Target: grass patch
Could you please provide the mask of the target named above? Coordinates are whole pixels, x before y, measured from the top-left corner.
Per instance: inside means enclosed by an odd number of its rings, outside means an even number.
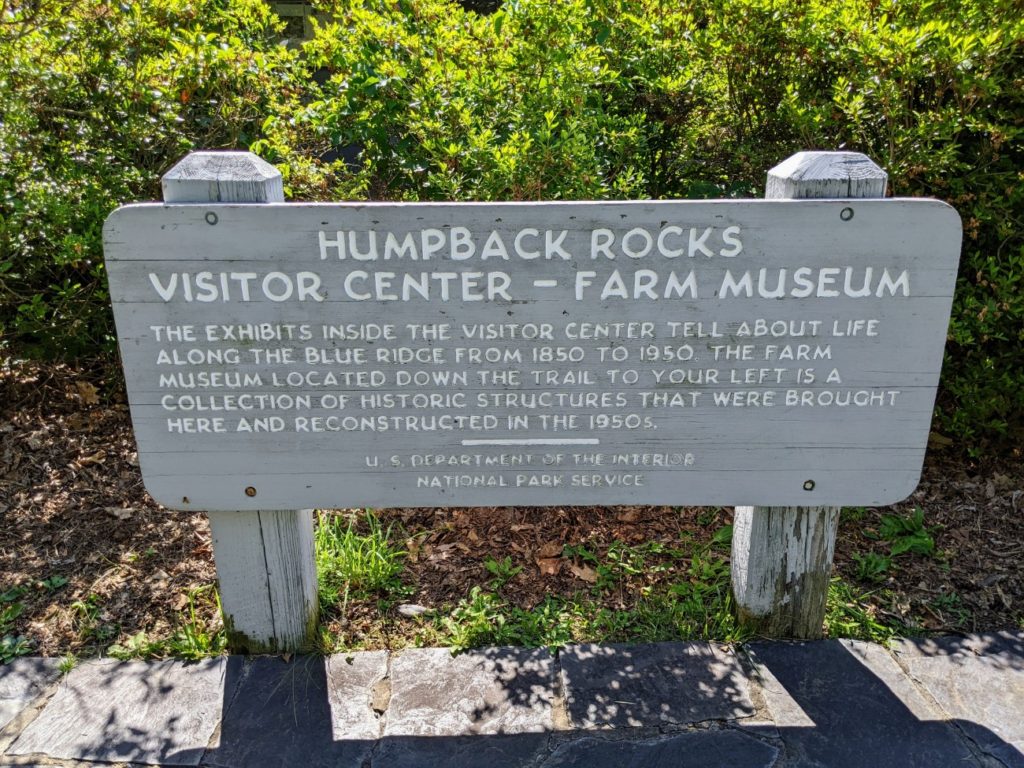
[[[25,604],[20,600],[31,592],[27,585],[17,585],[0,591],[0,664],[5,664],[18,657],[30,654],[33,650],[32,643],[28,638],[15,632],[15,623],[25,610]],[[68,579],[57,574],[34,583],[34,589],[48,593],[55,592],[68,584]]]
[[[857,579],[864,582],[880,582],[886,578],[892,565],[892,558],[873,552],[857,553],[851,557],[857,566]]]
[[[318,582],[318,593],[321,610],[321,627],[319,631],[319,647],[325,654],[357,648],[361,644],[350,636],[349,626],[353,613],[358,613],[361,626],[368,629],[372,636],[390,621],[389,612],[400,599],[412,591],[401,579],[407,553],[395,543],[395,533],[392,526],[383,527],[377,515],[370,509],[358,514],[348,515],[319,512],[314,542]]]
[[[315,553],[321,605],[334,606],[350,597],[363,597],[403,592],[404,587],[400,578],[406,553],[398,548],[392,541],[392,527],[383,528],[377,516],[369,509],[360,516],[349,517],[320,512],[315,537]]]
[[[190,590],[186,594],[187,602],[185,610],[180,614],[178,627],[169,638],[150,638],[146,632],[139,632],[123,641],[109,646],[106,651],[110,657],[124,660],[144,658],[174,658],[190,660],[198,660],[224,654],[227,649],[227,640],[223,625],[205,620],[200,609],[204,604],[216,608],[215,615],[221,616],[221,606],[218,592],[212,584]]]
[[[833,578],[830,584],[825,619],[825,627],[827,635],[834,638],[846,638],[862,640],[885,644],[899,633],[898,628],[888,625],[878,618],[876,609],[867,601],[871,594],[856,591],[851,585],[839,578]]]
[[[592,574],[593,586],[569,596],[548,595],[534,607],[522,608],[503,592],[511,565],[510,561],[487,566],[497,576],[487,590],[474,586],[467,597],[423,624],[416,641],[420,644],[449,646],[456,650],[489,645],[514,645],[530,647],[556,647],[575,642],[652,642],[678,640],[710,640],[733,642],[746,639],[733,616],[728,563],[711,545],[684,550],[657,542],[629,545],[614,541],[602,556],[584,545],[566,546],[561,557]],[[724,534],[716,543],[728,540]]]

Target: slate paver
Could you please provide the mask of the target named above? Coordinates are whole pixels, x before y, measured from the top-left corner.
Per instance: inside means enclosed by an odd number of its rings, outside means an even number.
[[[391,665],[391,698],[384,731],[385,737],[484,735],[539,733],[552,730],[553,659],[546,650],[506,648],[479,649],[454,656],[446,649],[410,649],[393,658]]]
[[[226,659],[215,659],[189,664],[178,662],[122,662],[107,660],[86,662],[70,673],[39,715],[7,750],[9,755],[45,755],[52,758],[173,765],[197,765],[218,723],[221,712]]]
[[[384,738],[371,760],[370,768],[437,768],[441,767],[464,768],[520,768],[534,765],[545,750],[550,737],[549,733],[519,733],[500,735],[432,736],[393,736]]]
[[[904,640],[895,645],[894,650],[911,677],[928,691],[938,704],[982,751],[1008,766],[1024,767],[1024,633],[1003,632],[962,637],[950,636],[931,639]]]
[[[27,706],[60,676],[58,659],[34,657],[21,657],[0,666],[0,729],[4,728]]]
[[[770,674],[765,686],[765,701],[777,725],[777,733],[786,746],[785,766],[828,766],[832,768],[876,768],[882,764],[910,768],[964,768],[978,765],[957,733],[902,674],[894,659],[881,647],[847,641],[820,641],[809,643],[755,643],[748,647],[752,660]]]
[[[585,737],[559,746],[550,757],[541,764],[541,768],[678,768],[772,768],[778,755],[776,748],[738,732],[730,730],[695,732],[644,740],[611,740],[594,737]]]
[[[380,730],[380,723],[371,706],[372,689],[387,675],[387,652],[378,651],[321,658],[313,656],[299,657],[287,662],[280,658],[258,657],[252,659],[238,683],[237,690],[223,717],[218,744],[205,755],[203,765],[243,768],[247,766],[300,766],[307,768],[323,766],[360,768],[368,757]]]
[[[659,643],[638,645],[578,645],[565,647],[560,655],[562,683],[571,724],[578,728],[648,726],[695,723],[710,720],[729,720],[751,716],[754,712],[748,680],[734,652],[706,643]]]

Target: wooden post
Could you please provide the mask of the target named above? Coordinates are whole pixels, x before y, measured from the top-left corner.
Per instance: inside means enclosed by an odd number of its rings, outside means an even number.
[[[313,539],[312,510],[268,510],[253,512],[230,511],[209,513],[221,601],[231,651],[235,652],[260,653],[305,650],[313,647],[318,617],[317,583]],[[161,178],[165,203],[235,202],[240,203],[284,202],[282,176],[274,167],[249,152],[192,152]]]
[[[772,637],[821,638],[839,518],[838,507],[736,507],[732,545],[731,577],[738,618],[744,626],[758,635]],[[852,152],[799,152],[768,172],[766,199],[878,198],[885,197],[887,174],[865,155]]]

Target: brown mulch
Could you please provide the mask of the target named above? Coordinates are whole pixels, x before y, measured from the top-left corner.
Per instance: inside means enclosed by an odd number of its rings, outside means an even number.
[[[170,512],[156,505],[143,490],[128,413],[116,371],[106,376],[92,368],[0,363],[0,595],[15,587],[25,588],[17,600],[26,606],[14,629],[32,640],[34,651],[45,655],[94,652],[141,631],[164,638],[179,624],[189,591],[215,582],[208,524],[203,513]],[[902,555],[880,583],[860,582],[882,618],[925,630],[952,632],[1020,628],[1024,609],[1024,473],[1019,456],[983,467],[931,453],[920,488],[909,500],[894,508],[854,510],[844,515],[836,557],[837,570],[849,581],[856,581],[855,553],[887,553],[886,545],[873,539],[883,514],[908,514],[916,505],[924,509],[926,526],[934,527],[937,556]],[[584,544],[602,554],[613,541],[678,543],[683,531],[703,542],[731,519],[731,508],[635,507],[594,508],[406,509],[381,512],[381,521],[401,531],[409,554],[406,577],[416,590],[407,600],[431,607],[457,602],[475,585],[486,585],[492,577],[482,565],[488,556],[523,568],[505,592],[524,608],[537,604],[547,594],[569,595],[588,587],[593,577],[581,564],[559,557],[563,544]],[[213,621],[214,607],[206,602],[199,609]],[[96,607],[88,618],[82,605]]]

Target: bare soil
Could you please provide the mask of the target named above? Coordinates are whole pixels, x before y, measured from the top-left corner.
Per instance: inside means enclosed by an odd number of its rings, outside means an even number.
[[[204,514],[168,511],[149,498],[142,485],[131,427],[117,372],[96,373],[104,368],[0,363],[0,595],[18,586],[24,609],[13,630],[29,638],[36,654],[97,653],[107,644],[143,631],[154,637],[166,636],[181,620],[190,591],[215,582],[208,524]],[[836,552],[836,571],[864,593],[879,618],[921,631],[960,632],[1021,628],[1024,615],[1024,471],[1020,455],[982,465],[931,450],[920,487],[910,499],[894,508],[845,510]],[[683,530],[702,541],[731,521],[731,508],[624,507],[449,509],[400,509],[380,512],[384,524],[396,526],[409,552],[405,579],[416,588],[408,600],[431,608],[451,604],[491,578],[483,565],[488,556],[523,567],[507,591],[522,607],[531,607],[549,594],[570,595],[587,586],[593,575],[560,555],[563,544],[583,544],[602,555],[612,543],[674,542]],[[859,580],[856,556],[873,551],[886,555],[889,545],[875,539],[883,514],[907,514],[920,506],[936,541],[936,556],[902,555],[880,581]],[[214,605],[208,601],[198,604],[206,619],[216,621]]]

